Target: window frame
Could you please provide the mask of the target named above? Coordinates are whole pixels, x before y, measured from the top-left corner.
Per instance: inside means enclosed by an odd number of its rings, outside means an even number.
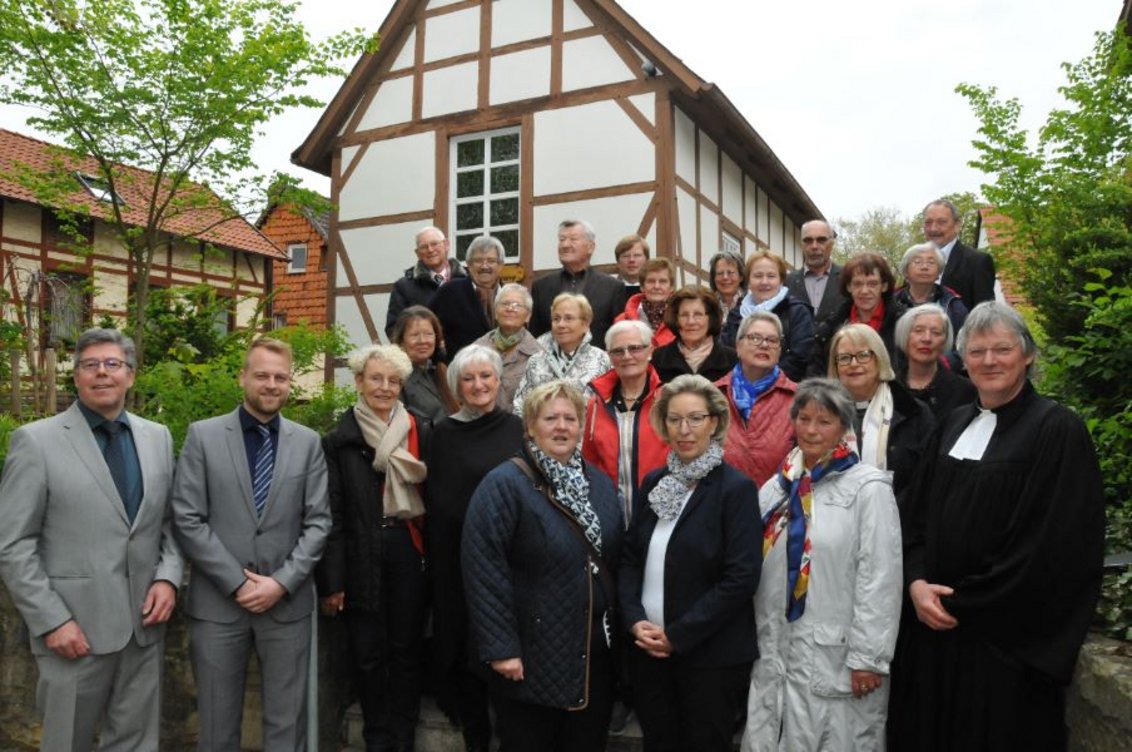
[[[521,195],[523,170],[521,129],[518,125],[452,136],[449,141],[449,212],[453,255],[461,261],[465,260],[466,245],[460,242],[461,235],[466,238],[473,233],[477,236],[500,233],[514,233],[514,247],[508,247],[508,243],[501,238],[505,248],[504,263],[519,263],[521,256],[520,244],[521,232]],[[492,168],[508,167],[513,165],[519,168],[515,191],[492,192],[490,173]],[[515,159],[493,161],[491,155],[491,140],[502,136],[514,136],[520,141]],[[479,196],[459,197],[459,175],[478,169],[484,172],[483,192]],[[477,203],[482,205],[483,219],[480,229],[458,229],[459,207]],[[484,143],[484,160],[479,164],[460,167],[458,157],[459,145],[480,140]],[[514,199],[516,222],[494,225],[491,221],[491,202]]]
[[[309,262],[309,246],[305,243],[290,243],[287,247],[288,261],[287,270],[287,274],[298,274],[308,272]],[[301,267],[295,264],[295,251],[300,248],[302,252],[302,263]]]

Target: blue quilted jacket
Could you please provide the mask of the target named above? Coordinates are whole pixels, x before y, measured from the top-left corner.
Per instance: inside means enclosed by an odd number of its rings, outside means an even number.
[[[579,709],[589,703],[589,649],[593,590],[601,588],[600,578],[589,574],[587,564],[589,549],[570,528],[571,524],[510,460],[493,469],[479,485],[471,500],[463,532],[461,556],[474,656],[483,663],[520,656],[523,662],[524,681],[505,684],[513,699],[549,707]],[[587,463],[591,502],[600,519],[603,558],[617,566],[622,532],[620,505],[612,482],[604,473]],[[611,609],[617,602],[616,593],[607,593],[605,599]]]

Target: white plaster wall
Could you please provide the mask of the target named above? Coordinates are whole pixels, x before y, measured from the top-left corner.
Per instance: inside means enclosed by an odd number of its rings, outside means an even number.
[[[355,297],[351,295],[341,295],[336,298],[335,304],[336,308],[335,314],[336,324],[343,326],[346,330],[347,336],[353,348],[359,348],[371,343],[369,335]],[[388,293],[362,296],[369,311],[380,338],[384,341],[384,327],[389,297]]]
[[[753,253],[759,250],[759,246],[757,242],[749,239],[750,238],[745,238],[743,242],[744,254],[744,258],[749,257]]]
[[[760,188],[757,197],[758,206],[757,217],[757,230],[755,234],[760,240],[769,245],[770,241],[769,231],[769,199],[765,192]]]
[[[127,275],[110,273],[104,268],[95,267],[92,282],[95,290],[95,294],[93,303],[95,308],[122,312],[126,312],[129,293],[128,279]]]
[[[768,240],[771,250],[781,255],[784,251],[783,222],[783,214],[781,209],[772,202],[770,202],[769,211],[769,238]]]
[[[426,118],[452,113],[476,109],[478,100],[478,61],[427,71],[423,78],[422,116]]]
[[[653,197],[653,192],[540,206],[534,208],[534,247],[533,260],[535,272],[560,267],[557,254],[557,226],[564,218],[580,218],[589,221],[595,229],[597,248],[592,259],[593,264],[611,264],[615,261],[613,251],[618,240],[628,234],[635,232]]]
[[[414,248],[414,236],[417,231],[430,224],[432,220],[421,220],[415,222],[342,230],[340,236],[359,285],[385,284],[392,283],[402,276],[404,270],[415,263]],[[337,265],[336,286],[343,287],[350,283],[340,259]]]
[[[3,201],[3,237],[33,243],[41,243],[42,231],[42,221],[40,209],[34,205],[10,201]],[[32,249],[23,249],[27,252]]]
[[[699,182],[698,187],[701,194],[715,205],[719,206],[718,167],[718,149],[714,141],[701,130],[699,134]]]
[[[753,180],[748,177],[744,177],[744,182],[745,190],[744,194],[745,216],[745,222],[744,229],[757,236],[757,203],[756,199],[757,193],[757,187]]]
[[[568,32],[579,29],[589,28],[594,25],[591,20],[577,5],[573,0],[564,0],[564,31]]]
[[[698,202],[693,196],[678,186],[675,190],[679,223],[680,253],[682,258],[694,264],[698,246],[697,223]],[[683,280],[684,275],[681,271],[678,275]]]
[[[722,185],[721,209],[724,216],[739,227],[743,227],[743,197],[742,193],[743,175],[738,165],[728,156],[724,154],[721,159]]]
[[[364,130],[398,124],[410,121],[412,117],[413,77],[406,76],[400,78],[390,79],[381,83],[378,90],[359,123],[358,130]]]
[[[568,91],[599,86],[633,79],[635,75],[602,36],[595,36],[566,42],[563,46],[563,90]]]
[[[430,0],[427,4],[426,9],[431,10],[455,4],[464,0]]]
[[[699,209],[700,217],[700,244],[701,266],[706,265],[709,259],[720,250],[720,224],[719,215],[712,211],[704,205],[700,205]]]
[[[424,58],[425,63],[474,52],[479,51],[480,27],[480,14],[478,6],[429,18],[426,23]]]
[[[433,209],[435,189],[435,133],[427,132],[371,143],[357,168],[339,191],[339,221]],[[347,166],[344,149],[343,169]],[[413,176],[407,181],[404,176]]]
[[[399,52],[392,66],[391,71],[397,71],[412,67],[415,58],[416,36],[416,30],[414,27],[407,35],[405,43]]]
[[[636,182],[655,180],[655,146],[618,106],[609,100],[580,106],[537,113],[535,117],[534,138],[534,192],[536,196]]]
[[[549,46],[493,57],[490,64],[490,101],[491,105],[550,95],[550,67],[551,55]]]
[[[692,120],[679,109],[675,107],[674,128],[675,154],[675,164],[676,174],[692,186],[696,186],[696,150],[695,139],[696,129]]]
[[[339,137],[345,135],[357,111],[357,103],[351,110],[349,116],[342,121],[342,124],[338,132]]]
[[[492,7],[491,45],[497,47],[526,40],[549,37],[552,31],[552,2],[524,0],[495,0]]]
[[[655,125],[656,105],[656,96],[652,93],[636,95],[627,98],[629,102],[633,104],[649,122]]]

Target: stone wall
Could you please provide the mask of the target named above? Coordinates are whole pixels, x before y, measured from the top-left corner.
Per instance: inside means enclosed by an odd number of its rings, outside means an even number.
[[[1084,646],[1079,657],[1074,682],[1068,697],[1067,719],[1070,729],[1069,749],[1075,752],[1124,752],[1132,750],[1132,644],[1092,635]]]

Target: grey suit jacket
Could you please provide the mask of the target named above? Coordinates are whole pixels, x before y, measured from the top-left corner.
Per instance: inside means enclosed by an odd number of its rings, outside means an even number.
[[[815,323],[826,321],[837,314],[846,298],[840,291],[840,278],[841,266],[832,263],[820,305],[814,310],[804,280],[805,267],[801,267],[788,273],[783,283],[791,294],[811,308],[814,315]]]
[[[192,570],[185,607],[190,617],[229,624],[247,613],[233,597],[245,580],[243,568],[275,578],[288,592],[268,613],[277,621],[288,622],[308,617],[315,604],[311,575],[322,554],[331,525],[327,493],[326,464],[317,433],[286,419],[281,419],[273,476],[262,517],[256,514],[245,446],[238,411],[191,424],[179,459],[173,491],[174,530]]]
[[[24,426],[13,433],[0,487],[0,573],[30,632],[33,653],[48,654],[43,637],[72,618],[82,629],[95,655],[121,651],[133,635],[143,647],[163,639],[165,624],[142,627],[142,607],[150,585],[158,579],[180,586],[183,574],[183,560],[172,535],[169,497],[173,471],[172,438],[165,427],[129,413],[128,417],[141,468],[144,496],[132,526],[89,424],[76,403],[63,413]]]

